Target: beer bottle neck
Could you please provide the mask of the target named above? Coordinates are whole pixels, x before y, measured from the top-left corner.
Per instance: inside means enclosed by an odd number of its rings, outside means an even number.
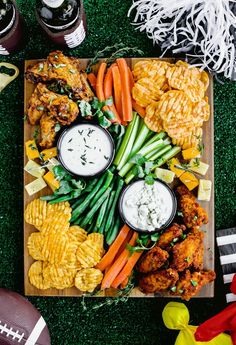
[[[47,6],[51,8],[57,8],[61,6],[63,4],[64,0],[42,0],[43,3]]]

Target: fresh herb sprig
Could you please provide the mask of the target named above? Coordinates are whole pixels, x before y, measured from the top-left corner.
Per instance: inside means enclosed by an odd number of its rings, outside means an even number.
[[[152,172],[154,164],[152,161],[148,161],[145,157],[139,154],[136,154],[135,156],[130,159],[130,163],[134,163],[136,165],[133,167],[133,171],[134,175],[140,178],[144,178],[147,185],[153,185],[155,181],[154,177],[156,176]]]
[[[41,197],[42,200],[46,200],[49,201],[49,204],[52,204],[64,201],[68,201],[75,198],[79,197],[84,189],[85,189],[86,185],[85,181],[82,179],[77,180],[62,167],[63,166],[58,165],[53,167],[53,171],[56,180],[60,181],[60,187],[54,191],[55,192],[51,195]]]
[[[152,249],[156,244],[160,237],[160,234],[158,233],[154,233],[156,234],[151,234],[139,235],[139,236],[136,242],[137,242],[137,245],[135,246],[127,245],[127,249],[128,249],[131,255],[135,252],[146,251]]]
[[[111,120],[115,119],[114,113],[110,110],[105,110],[104,112],[103,107],[106,106],[111,106],[113,103],[113,97],[109,97],[109,98],[103,101],[99,101],[97,97],[94,97],[91,103],[87,102],[83,100],[78,102],[79,107],[81,116],[85,118],[96,118],[98,122],[102,127],[106,128],[110,127],[112,123]]]

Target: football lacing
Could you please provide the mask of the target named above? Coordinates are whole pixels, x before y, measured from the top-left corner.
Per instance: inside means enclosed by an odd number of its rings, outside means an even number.
[[[0,334],[6,333],[6,337],[12,336],[13,341],[14,340],[17,340],[19,344],[21,342],[24,336],[24,333],[20,333],[19,330],[13,331],[12,327],[9,328],[7,324],[5,322],[4,326],[1,321],[0,319]]]

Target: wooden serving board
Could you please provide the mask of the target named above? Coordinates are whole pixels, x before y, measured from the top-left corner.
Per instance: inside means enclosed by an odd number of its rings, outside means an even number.
[[[203,131],[203,140],[205,147],[202,160],[210,165],[207,175],[203,178],[212,180],[212,194],[210,202],[201,202],[201,204],[206,210],[209,216],[209,223],[201,228],[205,233],[204,246],[205,250],[204,257],[204,269],[209,269],[214,270],[214,253],[215,235],[214,212],[214,125],[213,102],[213,80],[211,76],[209,76],[210,82],[206,95],[208,96],[210,105],[211,113],[210,119],[208,122],[204,122]],[[52,289],[40,290],[31,285],[28,278],[28,271],[31,265],[34,261],[29,255],[27,247],[28,238],[31,233],[37,231],[34,227],[24,222],[24,277],[25,295],[30,296],[52,296],[73,297],[80,296],[83,294],[75,288],[76,287],[62,290]],[[26,111],[30,97],[35,87],[36,86],[25,80],[24,87],[24,110]],[[49,194],[50,192],[49,188],[44,188],[42,191],[30,197],[24,188],[24,210],[29,202],[43,195]],[[214,297],[214,283],[210,283],[203,287],[200,293],[195,297]],[[134,288],[129,297],[168,297],[164,294],[143,294],[138,288]],[[25,120],[24,127],[24,142],[28,140],[32,139],[35,127],[30,125]],[[110,289],[104,292],[101,292],[94,297],[116,296],[115,290]],[[35,178],[24,171],[24,186],[33,181]],[[127,62],[132,68],[137,61],[150,59],[148,58],[128,58]],[[82,69],[85,69],[90,59],[80,59]],[[39,62],[39,60],[27,60],[25,63],[25,71],[29,65]],[[27,163],[28,159],[24,151],[24,165]],[[175,62],[175,59],[162,59],[171,62]]]

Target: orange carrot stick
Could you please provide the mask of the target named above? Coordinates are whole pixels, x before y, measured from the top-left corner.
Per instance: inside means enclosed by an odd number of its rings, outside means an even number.
[[[132,99],[132,106],[135,111],[143,118],[146,116],[146,112],[145,108],[144,108],[138,104],[137,104],[135,100]]]
[[[125,240],[130,232],[130,228],[126,225],[124,225],[120,231],[117,237],[110,247],[106,254],[103,256],[102,260],[98,263],[97,268],[103,271],[112,263],[118,251],[122,244]]]
[[[116,108],[118,112],[121,116],[122,118],[122,106],[121,89],[121,81],[119,69],[117,65],[112,65],[113,87],[114,85],[114,101]]]
[[[119,68],[121,78],[122,92],[122,108],[123,120],[126,121],[131,121],[132,119],[132,109],[131,94],[130,90],[129,73],[128,67],[126,62],[124,58],[120,58],[116,60]]]
[[[105,99],[106,99],[112,96],[113,98],[112,91],[113,81],[112,68],[110,67],[107,72],[104,81],[104,93]],[[115,115],[115,119],[111,122],[116,122],[121,123],[121,121],[120,114],[118,113],[116,108],[114,104],[114,99],[112,105],[108,107],[114,114]]]
[[[132,88],[134,87],[134,81],[132,72],[130,68],[128,66],[129,78],[130,92],[132,92]]]
[[[100,102],[105,100],[103,88],[105,73],[107,65],[105,62],[102,62],[99,67],[97,76],[96,89],[96,94]]]
[[[124,289],[127,285],[129,281],[129,280],[128,276],[120,285],[121,289]],[[113,287],[113,286],[112,285],[112,287]]]
[[[122,244],[116,255],[114,259],[114,261],[120,256],[122,252],[126,249],[127,245],[131,239],[133,234],[131,230],[130,232]]]
[[[91,86],[95,91],[96,89],[96,87],[97,79],[94,73],[92,72],[87,74],[87,78]]]
[[[101,288],[102,290],[110,287],[115,279],[122,269],[126,263],[129,257],[130,253],[128,249],[125,249],[121,254],[117,260],[116,260],[108,271],[105,275],[102,281]],[[136,232],[134,232],[130,241],[129,240],[129,245],[133,246],[137,243],[136,242],[138,235]]]
[[[135,265],[142,254],[144,252],[134,252],[131,257],[130,256],[127,262],[123,268],[117,276],[113,282],[112,285],[113,288],[118,288],[118,286],[124,282],[127,278],[129,278]]]

